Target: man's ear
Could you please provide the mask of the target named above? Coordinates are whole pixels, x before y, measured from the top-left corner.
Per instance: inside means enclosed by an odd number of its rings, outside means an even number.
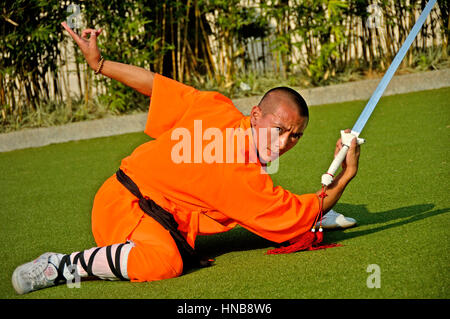
[[[260,119],[262,116],[262,112],[261,108],[257,105],[256,105],[254,106],[253,106],[250,113],[252,125],[253,124],[255,120],[256,121]]]

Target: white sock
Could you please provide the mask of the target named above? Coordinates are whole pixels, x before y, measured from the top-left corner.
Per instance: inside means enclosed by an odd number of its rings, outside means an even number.
[[[127,272],[127,264],[129,252],[134,245],[131,241],[123,244],[118,244],[102,247],[94,247],[90,249],[70,254],[69,259],[65,261],[66,267],[69,261],[71,265],[76,265],[76,270],[81,278],[82,277],[94,276],[102,279],[111,280],[129,280]],[[120,251],[118,255],[118,250]]]

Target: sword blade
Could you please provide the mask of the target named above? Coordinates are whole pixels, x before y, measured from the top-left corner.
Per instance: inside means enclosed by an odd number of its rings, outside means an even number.
[[[431,10],[436,2],[436,0],[430,0],[425,7],[397,54],[369,100],[352,129],[353,133],[359,136],[364,127],[366,123],[370,117],[378,102],[397,69],[400,64],[425,21]]]

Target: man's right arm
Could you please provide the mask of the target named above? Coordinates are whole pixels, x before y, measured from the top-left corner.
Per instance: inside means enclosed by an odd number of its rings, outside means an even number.
[[[118,62],[108,61],[104,61],[100,73],[108,77],[121,82],[126,85],[147,96],[151,96],[153,85],[154,73],[150,71],[140,67],[125,64]],[[93,29],[89,29],[83,30],[81,37],[77,34],[63,21],[62,25],[77,44],[82,52],[88,64],[93,70],[97,69],[101,56],[96,42],[97,36],[101,33],[102,29],[95,30]],[[89,40],[87,40],[87,35],[90,34]]]

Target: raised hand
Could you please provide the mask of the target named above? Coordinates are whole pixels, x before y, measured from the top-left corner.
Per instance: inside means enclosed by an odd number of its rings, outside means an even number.
[[[104,61],[100,74],[121,82],[126,85],[147,96],[151,96],[153,85],[154,73],[143,68],[118,62],[107,60]],[[71,36],[77,44],[82,52],[87,62],[92,69],[96,70],[101,57],[101,55],[97,45],[97,38],[103,29],[86,29],[82,31],[81,37],[77,34],[64,22],[61,24]],[[86,38],[90,35],[89,39]]]
[[[96,69],[101,56],[100,52],[97,45],[97,39],[98,35],[102,32],[101,28],[97,30],[93,29],[86,29],[82,31],[81,37],[77,34],[68,26],[66,22],[62,22],[61,24],[66,30],[77,44],[85,58],[90,67],[95,70]],[[91,36],[87,39],[88,34]]]

